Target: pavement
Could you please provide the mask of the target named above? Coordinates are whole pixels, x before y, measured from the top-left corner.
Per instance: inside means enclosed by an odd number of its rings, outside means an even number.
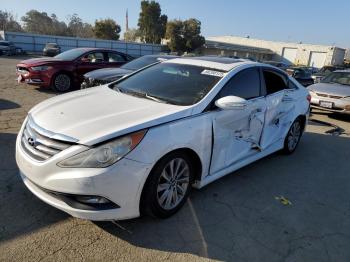
[[[300,261],[350,261],[350,150],[350,117],[316,111],[312,116],[317,122],[311,120],[295,154],[288,156],[276,153],[227,176],[200,190],[193,190],[189,199],[182,210],[169,219],[163,220],[144,217],[126,221],[110,222],[93,222],[74,218],[40,201],[25,188],[19,176],[15,160],[15,144],[16,134],[29,109],[36,104],[57,94],[49,90],[15,83],[15,65],[19,61],[18,57],[0,57],[0,245],[0,261],[210,261]]]

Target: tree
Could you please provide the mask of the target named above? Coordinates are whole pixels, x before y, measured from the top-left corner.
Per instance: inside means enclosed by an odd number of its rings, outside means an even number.
[[[180,20],[172,20],[174,21],[169,21],[167,24],[165,38],[169,41],[168,44],[169,49],[174,52],[183,52],[185,49],[185,42],[183,34],[183,22]]]
[[[124,40],[127,41],[138,41],[136,40],[140,39],[140,33],[138,29],[132,28],[134,29],[130,29],[124,33]]]
[[[171,51],[180,53],[187,52],[192,52],[203,45],[205,42],[205,38],[200,35],[201,31],[201,21],[192,18],[184,21],[178,20],[174,20],[167,23],[166,32],[166,38],[168,41],[168,46]]]
[[[183,28],[185,43],[185,51],[190,52],[192,52],[198,48],[204,45],[205,41],[204,37],[200,35],[201,33],[201,23],[198,19],[190,18],[192,19],[185,20],[183,23]]]
[[[95,23],[94,32],[96,37],[102,39],[115,40],[119,40],[120,35],[119,34],[121,30],[120,26],[112,19],[108,19],[96,20]]]
[[[24,27],[25,31],[33,33],[46,34],[52,34],[52,22],[51,18],[46,14],[48,13],[42,12],[42,13],[36,10],[31,10],[26,13],[26,15],[22,17],[22,20],[24,24]]]
[[[141,40],[147,43],[160,44],[163,37],[164,37],[166,29],[167,17],[166,15],[161,15],[161,9],[159,3],[152,1],[143,0],[141,3],[141,11],[139,17],[138,23],[140,34]]]
[[[21,26],[16,20],[12,13],[5,11],[0,10],[0,30],[18,32],[23,31]]]
[[[77,37],[88,38],[92,38],[95,36],[94,33],[92,25],[88,23],[83,22],[81,18],[76,14],[74,14],[68,17],[69,21],[68,25],[68,29],[71,35]]]

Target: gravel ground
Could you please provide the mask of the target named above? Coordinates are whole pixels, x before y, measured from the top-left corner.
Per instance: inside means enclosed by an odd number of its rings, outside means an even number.
[[[180,212],[166,220],[158,220],[145,217],[116,223],[109,222],[97,223],[73,218],[45,204],[30,193],[24,186],[19,177],[14,155],[16,134],[29,109],[35,104],[56,94],[48,90],[35,88],[15,82],[15,66],[19,59],[20,58],[0,58],[0,240],[0,261],[89,261],[93,260],[114,261],[203,261],[207,260],[242,261],[350,261],[350,174],[349,170],[350,126],[350,117],[319,113],[315,114],[311,117],[340,127],[337,133],[332,132],[335,127],[310,121],[308,128],[296,152],[290,156],[275,154],[246,167],[200,190],[194,190],[188,202]],[[276,197],[286,197],[292,205],[283,205]]]

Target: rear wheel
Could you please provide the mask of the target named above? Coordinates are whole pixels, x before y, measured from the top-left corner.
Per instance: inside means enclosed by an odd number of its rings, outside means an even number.
[[[284,146],[283,150],[286,154],[290,154],[294,152],[300,140],[302,133],[302,122],[300,118],[297,118],[293,123],[290,128],[284,142]]]
[[[175,152],[166,156],[157,163],[146,182],[142,195],[141,204],[141,212],[153,216],[161,218],[165,218],[170,216],[177,212],[185,203],[191,188],[191,184],[194,172],[194,169],[189,157],[187,155],[180,152]]]
[[[72,82],[70,76],[64,73],[60,73],[56,75],[53,80],[53,89],[56,91],[61,92],[65,92],[70,90],[71,88]]]

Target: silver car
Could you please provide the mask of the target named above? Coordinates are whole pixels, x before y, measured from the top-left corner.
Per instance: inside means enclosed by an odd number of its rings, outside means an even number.
[[[329,74],[329,75],[322,79],[320,83],[314,84],[308,87],[311,97],[311,107],[315,108],[328,111],[333,112],[345,113],[350,114],[350,70],[339,70]]]

